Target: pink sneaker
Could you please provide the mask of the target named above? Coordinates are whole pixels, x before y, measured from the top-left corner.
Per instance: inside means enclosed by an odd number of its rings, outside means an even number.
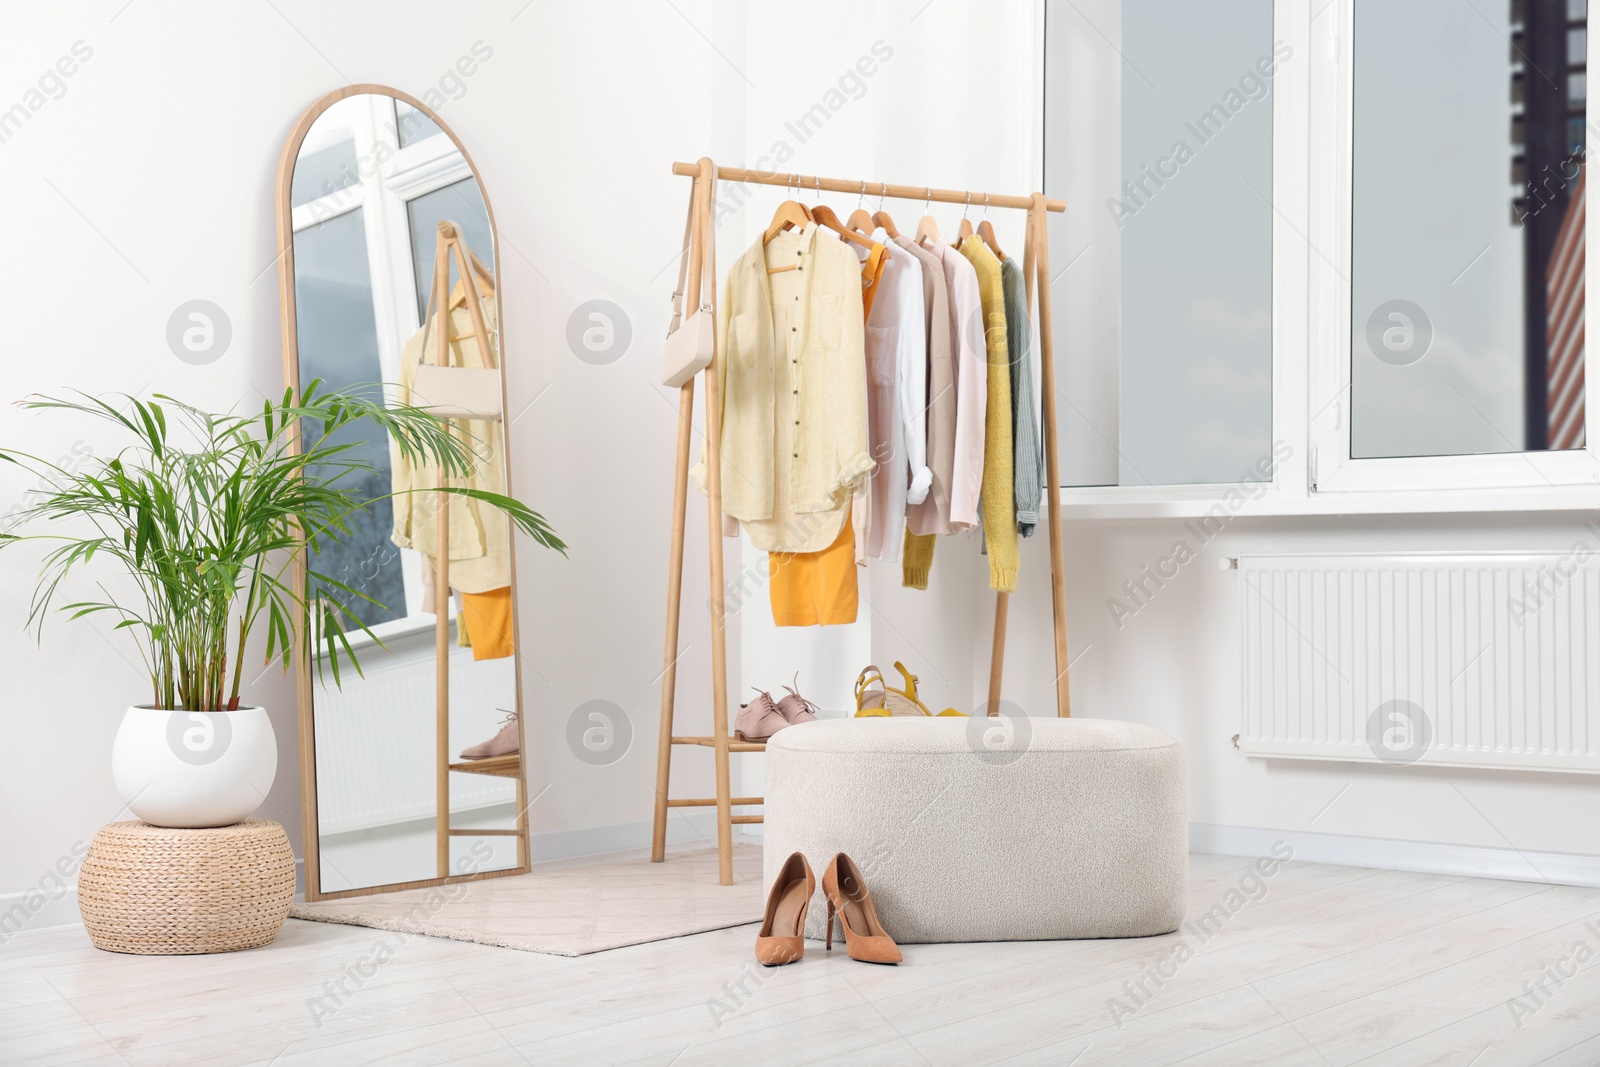
[[[513,754],[519,752],[520,742],[517,716],[515,712],[507,712],[507,718],[499,731],[493,738],[463,750],[460,758],[464,760],[478,760]],[[503,711],[507,709],[496,709]]]
[[[790,725],[767,692],[757,690],[757,696],[749,703],[742,706],[736,717],[735,727],[737,738],[746,741],[764,741]]]
[[[790,695],[778,701],[777,706],[780,713],[790,725],[816,721],[817,705],[798,694],[796,687],[785,687]],[[797,687],[797,674],[794,680]]]

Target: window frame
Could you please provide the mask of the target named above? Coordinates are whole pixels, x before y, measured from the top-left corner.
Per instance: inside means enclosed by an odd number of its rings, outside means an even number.
[[[1351,376],[1350,274],[1353,177],[1353,90],[1354,0],[1273,0],[1273,38],[1290,44],[1294,58],[1278,67],[1273,86],[1273,275],[1272,436],[1290,451],[1276,466],[1270,487],[1254,488],[1240,511],[1255,514],[1398,514],[1493,511],[1567,511],[1600,509],[1600,416],[1590,386],[1597,381],[1595,347],[1584,346],[1586,447],[1574,450],[1421,457],[1360,459],[1351,457],[1349,405]],[[1083,518],[1134,518],[1197,515],[1240,495],[1236,484],[1058,487],[1058,499],[1071,516]],[[1592,266],[1585,256],[1585,316],[1593,289]],[[1596,223],[1586,212],[1585,242],[1593,243]],[[1587,35],[1588,61],[1594,63],[1593,33]],[[1041,114],[1039,143],[1042,157],[1046,125]]]

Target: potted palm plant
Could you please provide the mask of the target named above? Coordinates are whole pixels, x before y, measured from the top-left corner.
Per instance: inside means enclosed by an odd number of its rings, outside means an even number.
[[[341,669],[361,670],[347,631],[371,632],[351,606],[371,597],[310,565],[302,587],[290,568],[295,552],[306,551],[309,562],[346,539],[372,503],[372,465],[361,460],[344,428],[365,420],[382,428],[410,460],[440,468],[452,479],[464,479],[476,463],[473,449],[424,408],[385,404],[378,389],[327,391],[315,381],[297,397],[291,392],[249,414],[212,414],[158,394],[151,400],[31,397],[22,406],[85,416],[106,423],[128,443],[110,455],[69,469],[17,450],[0,448],[0,458],[31,471],[44,486],[21,517],[45,530],[0,536],[0,549],[30,540],[48,544],[28,619],[37,634],[55,609],[76,618],[105,613],[135,640],[151,680],[150,702],[128,708],[113,744],[113,773],[117,788],[136,816],[160,827],[214,827],[248,817],[266,796],[276,771],[277,746],[265,708],[241,703],[247,643],[263,627],[266,661],[290,668],[296,655],[310,656],[338,682]],[[444,490],[494,507],[537,543],[564,553],[565,546],[541,516],[510,496],[454,486]],[[68,577],[91,565],[103,569],[95,599],[63,601]]]

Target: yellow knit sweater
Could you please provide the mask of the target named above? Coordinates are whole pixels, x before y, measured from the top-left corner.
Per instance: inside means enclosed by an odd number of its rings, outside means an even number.
[[[971,235],[962,242],[958,250],[972,263],[978,275],[981,306],[986,326],[987,374],[987,399],[985,425],[985,450],[980,495],[980,507],[990,568],[992,590],[1015,592],[1019,565],[1018,538],[1014,507],[1014,482],[1010,371],[1001,262],[977,235]]]

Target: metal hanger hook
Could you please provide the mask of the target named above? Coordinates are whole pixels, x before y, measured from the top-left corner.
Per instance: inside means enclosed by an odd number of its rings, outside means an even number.
[[[925,187],[926,192],[925,205],[925,215],[931,210],[931,187]]]
[[[966,204],[963,211],[962,220],[966,222],[970,210],[971,198],[970,190],[966,195]]]
[[[880,194],[880,199],[877,207],[877,211],[882,212],[884,201],[886,199],[887,189],[886,183],[881,183],[882,188]]]
[[[858,197],[857,211],[864,207],[864,201],[866,186],[866,182],[862,179],[860,193]]]
[[[987,220],[989,204],[989,193],[984,194],[983,214],[982,219]]]

